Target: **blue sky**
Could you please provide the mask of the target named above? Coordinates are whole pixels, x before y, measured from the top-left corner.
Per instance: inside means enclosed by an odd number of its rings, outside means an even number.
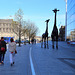
[[[49,36],[50,36],[53,28],[54,22],[54,14],[52,10],[56,8],[60,10],[57,14],[57,27],[59,28],[61,23],[61,25],[65,25],[65,0],[1,0],[0,3],[0,19],[9,19],[11,14],[11,16],[15,16],[14,15],[20,7],[22,9],[24,14],[24,18],[26,21],[29,20],[32,22],[36,23],[35,24],[39,29],[39,31],[37,35],[39,36],[43,35],[41,34],[44,33],[46,29],[46,25],[45,20],[50,19],[48,31],[49,32]],[[10,17],[12,18],[14,17]]]

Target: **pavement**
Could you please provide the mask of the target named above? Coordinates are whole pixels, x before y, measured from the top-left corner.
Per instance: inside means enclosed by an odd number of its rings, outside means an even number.
[[[55,49],[52,49],[52,43],[53,42],[49,41],[49,49],[47,49],[41,48],[41,43],[33,44],[21,45],[21,48],[20,46],[19,48],[17,44],[17,53],[18,52],[15,56],[15,63],[11,68],[10,63],[9,57],[9,53],[7,50],[5,57],[4,65],[0,65],[0,75],[75,75],[75,45],[70,45],[65,42],[63,42],[59,41],[58,43],[59,47],[58,45],[58,51],[55,47]],[[8,46],[7,47],[8,49]]]

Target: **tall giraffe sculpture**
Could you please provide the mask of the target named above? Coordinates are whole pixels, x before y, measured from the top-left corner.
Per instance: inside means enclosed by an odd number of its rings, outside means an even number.
[[[50,48],[48,47],[48,23],[50,19],[47,20],[45,22],[46,22],[46,30],[45,33],[42,34],[42,43],[41,43],[41,49],[43,47],[43,44],[44,44],[44,48],[46,48],[46,45],[47,45],[47,48]],[[47,44],[46,44],[47,43]]]
[[[54,41],[56,41],[56,47],[58,50],[58,29],[56,25],[56,15],[57,11],[60,11],[56,9],[53,10],[53,11],[55,14],[55,18],[53,30],[51,35],[52,39],[52,46],[54,50]]]

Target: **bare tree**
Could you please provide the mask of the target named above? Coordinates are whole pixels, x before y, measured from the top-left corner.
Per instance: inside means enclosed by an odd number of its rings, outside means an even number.
[[[23,19],[23,13],[22,9],[19,9],[15,14],[15,18],[19,24],[18,24],[19,36],[19,46],[22,46],[20,45],[21,41],[21,32]]]
[[[28,21],[27,26],[27,36],[29,36],[29,42],[30,40],[30,39],[35,37],[38,31],[38,27],[36,26],[35,25],[35,24]]]
[[[16,21],[12,21],[12,27],[11,27],[13,32],[18,36],[19,36],[19,23]]]
[[[22,33],[22,37],[23,35],[25,40],[26,40],[28,30],[26,25],[26,21],[23,21]]]

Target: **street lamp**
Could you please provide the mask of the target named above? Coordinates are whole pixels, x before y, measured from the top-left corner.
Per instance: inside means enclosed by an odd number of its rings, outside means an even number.
[[[66,11],[65,22],[65,42],[67,39],[67,0],[65,0],[66,2]]]
[[[19,48],[21,45],[21,24],[20,22],[19,29]]]

